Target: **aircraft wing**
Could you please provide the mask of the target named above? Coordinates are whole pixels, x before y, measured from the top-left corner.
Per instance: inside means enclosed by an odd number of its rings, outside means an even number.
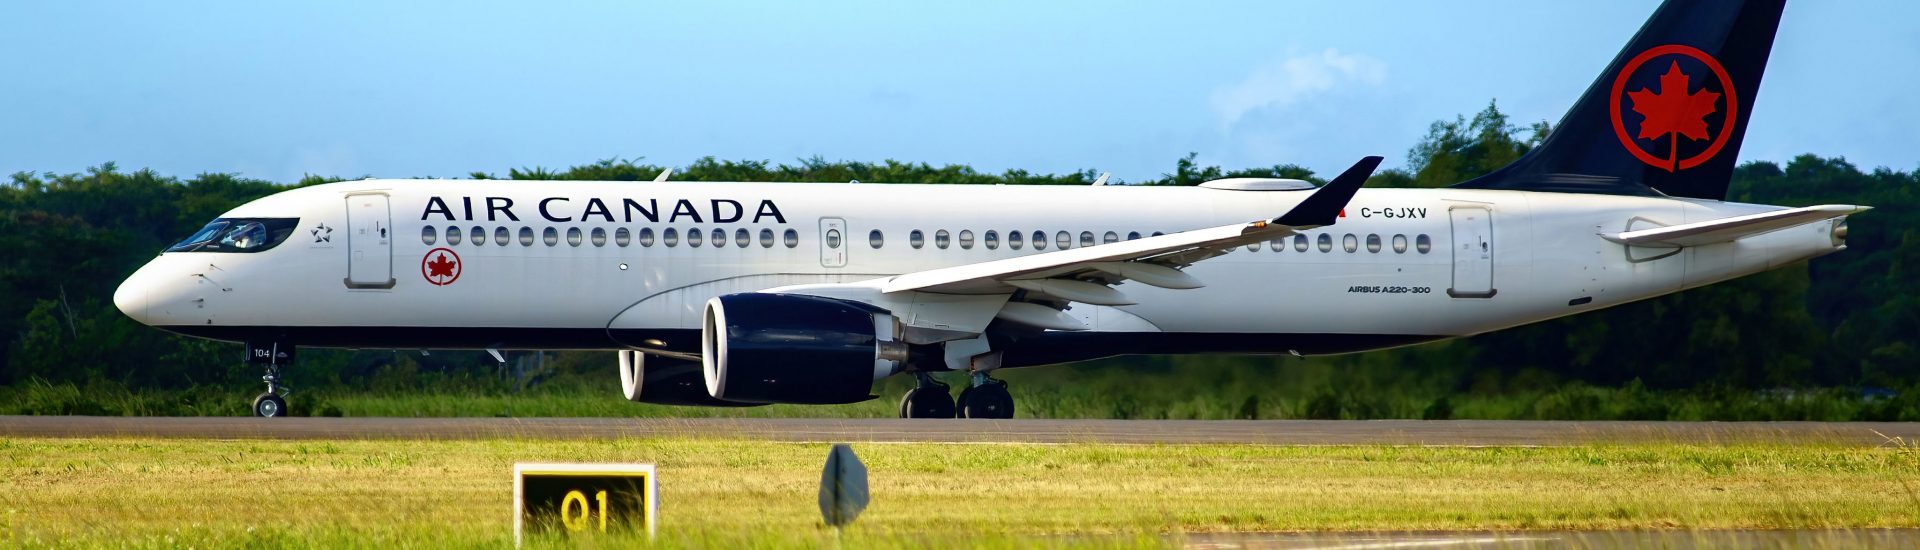
[[[1615,233],[1601,234],[1604,239],[1621,244],[1641,246],[1654,245],[1685,247],[1727,242],[1749,236],[1865,211],[1871,207],[1849,205],[1821,205],[1787,209],[1679,225]]]
[[[1128,279],[1166,288],[1199,288],[1203,283],[1178,269],[1228,252],[1236,247],[1293,234],[1297,230],[1334,224],[1340,212],[1382,160],[1380,156],[1365,157],[1289,211],[1278,217],[1086,247],[904,274],[891,278],[880,287],[884,293],[915,291],[948,294],[1002,293],[1021,288],[1066,299],[1104,305],[1131,304],[1108,286]]]

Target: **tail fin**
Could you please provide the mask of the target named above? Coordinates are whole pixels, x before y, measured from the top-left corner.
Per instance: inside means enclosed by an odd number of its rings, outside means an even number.
[[[1783,8],[1784,0],[1666,0],[1538,147],[1502,169],[1455,186],[1461,188],[1636,195],[1664,195],[1718,200],[1724,199]]]

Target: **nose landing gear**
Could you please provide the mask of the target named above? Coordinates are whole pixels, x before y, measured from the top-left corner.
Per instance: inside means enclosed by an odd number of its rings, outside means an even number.
[[[292,364],[295,347],[289,343],[276,341],[262,344],[253,342],[247,343],[247,363],[262,365],[266,371],[261,380],[267,384],[267,391],[254,398],[252,406],[252,415],[258,417],[280,417],[288,415],[288,408],[284,396],[291,393],[291,388],[280,384],[283,367]]]

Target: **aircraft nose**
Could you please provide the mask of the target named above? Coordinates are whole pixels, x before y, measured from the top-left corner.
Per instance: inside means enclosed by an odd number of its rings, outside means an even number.
[[[117,288],[113,297],[115,306],[124,314],[131,318],[144,324],[148,323],[148,286],[142,280],[141,274],[147,270],[142,269],[121,283]]]

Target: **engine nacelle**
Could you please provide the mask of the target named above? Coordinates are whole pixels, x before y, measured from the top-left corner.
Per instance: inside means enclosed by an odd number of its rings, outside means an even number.
[[[650,357],[640,351],[622,350],[617,352],[619,356],[619,372],[624,396],[631,401],[667,405],[719,407],[738,407],[759,406],[763,404],[731,402],[713,398],[706,389],[702,365],[698,362],[659,357]]]
[[[907,344],[894,341],[896,320],[888,311],[863,303],[805,295],[743,293],[720,296],[707,301],[702,322],[702,363],[706,388],[713,399],[751,403],[836,404],[858,402],[871,398],[872,383],[899,370],[907,355]]]

